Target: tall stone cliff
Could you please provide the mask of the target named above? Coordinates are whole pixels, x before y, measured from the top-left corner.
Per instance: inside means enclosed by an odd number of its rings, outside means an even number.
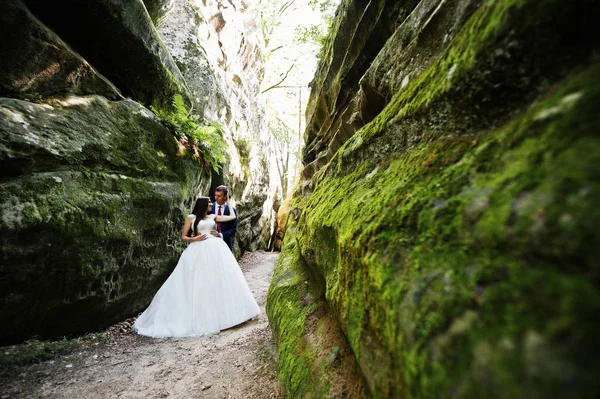
[[[598,103],[600,99],[599,43],[594,34],[600,7],[594,1],[466,0],[341,1],[315,80],[307,110],[303,179],[293,201],[284,246],[268,295],[267,312],[278,344],[279,378],[285,393],[291,397],[445,398],[450,397],[598,397],[599,346],[595,338],[600,330],[599,247],[600,144]]]
[[[96,330],[133,315],[145,307],[175,265],[184,247],[179,237],[184,216],[189,212],[195,193],[208,193],[217,181],[235,181],[234,193],[238,199],[253,198],[252,209],[239,205],[241,230],[251,231],[239,244],[242,249],[259,245],[262,228],[255,208],[262,211],[266,175],[259,167],[234,176],[227,164],[225,174],[212,176],[189,146],[147,108],[170,112],[175,95],[181,95],[187,106],[202,117],[218,119],[218,110],[231,107],[224,96],[204,107],[198,97],[220,96],[215,79],[184,70],[181,57],[170,41],[161,39],[160,23],[166,21],[182,2],[170,1],[113,0],[65,1],[59,4],[38,0],[0,0],[0,143],[1,178],[0,183],[0,232],[1,250],[0,279],[0,316],[3,325],[0,342],[19,341],[33,336],[54,337]],[[232,145],[232,164],[243,164],[236,146]],[[207,92],[199,93],[197,87],[205,84]],[[259,145],[254,157],[260,159]]]
[[[266,156],[270,140],[263,103],[260,94],[260,85],[264,72],[261,49],[262,45],[258,33],[254,14],[243,1],[206,1],[170,0],[163,3],[160,9],[165,10],[157,19],[158,32],[182,72],[191,95],[194,111],[208,119],[222,124],[229,151],[230,159],[219,174],[213,174],[212,188],[219,184],[226,184],[231,190],[232,201],[241,213],[238,228],[236,251],[246,249],[255,250],[264,245],[270,234],[269,230],[273,199],[270,187],[268,164]]]

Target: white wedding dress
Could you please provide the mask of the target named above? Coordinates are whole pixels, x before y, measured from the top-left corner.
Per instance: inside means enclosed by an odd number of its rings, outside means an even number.
[[[208,233],[215,228],[215,221],[206,219],[199,221],[197,228],[199,234],[206,234],[210,237],[204,241],[190,243],[183,252],[176,267],[167,280],[155,295],[150,305],[138,318],[133,327],[136,332],[142,335],[159,338],[170,337],[187,337],[215,333],[241,323],[258,315],[260,311],[235,258],[226,243],[219,237],[212,236]]]

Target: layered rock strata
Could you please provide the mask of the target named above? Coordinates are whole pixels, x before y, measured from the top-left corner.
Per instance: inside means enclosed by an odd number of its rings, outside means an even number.
[[[146,106],[169,109],[176,94],[182,95],[189,105],[189,94],[185,86],[185,81],[171,55],[162,42],[151,20],[142,0],[90,0],[86,1],[68,0],[55,3],[42,0],[23,0],[32,13],[48,27],[55,32],[76,51],[121,90],[124,95],[132,98]]]
[[[99,94],[113,100],[122,99],[119,91],[110,81],[96,71],[89,63],[73,50],[57,35],[37,19],[22,2],[1,1],[0,5],[3,11],[0,15],[0,24],[3,34],[3,43],[0,47],[0,59],[2,59],[2,75],[0,75],[0,95],[8,97],[37,100],[49,95],[64,94]]]
[[[600,14],[598,6],[588,1],[483,1],[359,2],[347,0],[342,3],[314,84],[307,114],[304,182],[294,199],[283,251],[268,295],[267,310],[279,346],[279,379],[289,397],[338,397],[339,391],[354,397],[596,397],[599,347],[595,339],[600,327],[594,315],[600,310],[597,225],[600,221],[596,198],[600,193],[598,114],[600,71],[594,25]],[[355,360],[356,375],[347,371]]]

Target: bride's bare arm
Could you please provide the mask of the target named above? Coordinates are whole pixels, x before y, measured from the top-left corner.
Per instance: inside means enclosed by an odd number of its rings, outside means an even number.
[[[182,241],[190,243],[191,242],[202,241],[206,239],[206,237],[202,234],[198,236],[194,237],[188,237],[187,235],[188,231],[192,228],[192,225],[195,219],[194,215],[188,215],[185,222],[184,226],[182,230],[181,237]]]
[[[187,242],[191,242],[192,237],[188,237],[187,234],[191,227],[194,220],[194,216],[189,214],[186,218],[182,231],[181,236],[182,241]]]

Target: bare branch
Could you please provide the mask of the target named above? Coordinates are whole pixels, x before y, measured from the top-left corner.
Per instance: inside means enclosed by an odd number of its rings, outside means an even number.
[[[277,121],[283,126],[290,132],[295,133],[295,131],[288,126],[287,125],[286,123],[282,121],[279,117],[276,117]]]
[[[263,94],[266,92],[279,86],[286,80],[290,72],[293,68],[295,65],[296,60],[295,60],[290,67],[286,72],[283,78],[277,83],[262,91],[261,94]]]
[[[280,49],[284,47],[285,47],[285,45],[281,45],[271,50],[270,51],[271,54]]]
[[[284,12],[295,3],[296,0],[292,0],[292,1],[286,3],[280,8],[279,12],[279,16],[283,15]]]

